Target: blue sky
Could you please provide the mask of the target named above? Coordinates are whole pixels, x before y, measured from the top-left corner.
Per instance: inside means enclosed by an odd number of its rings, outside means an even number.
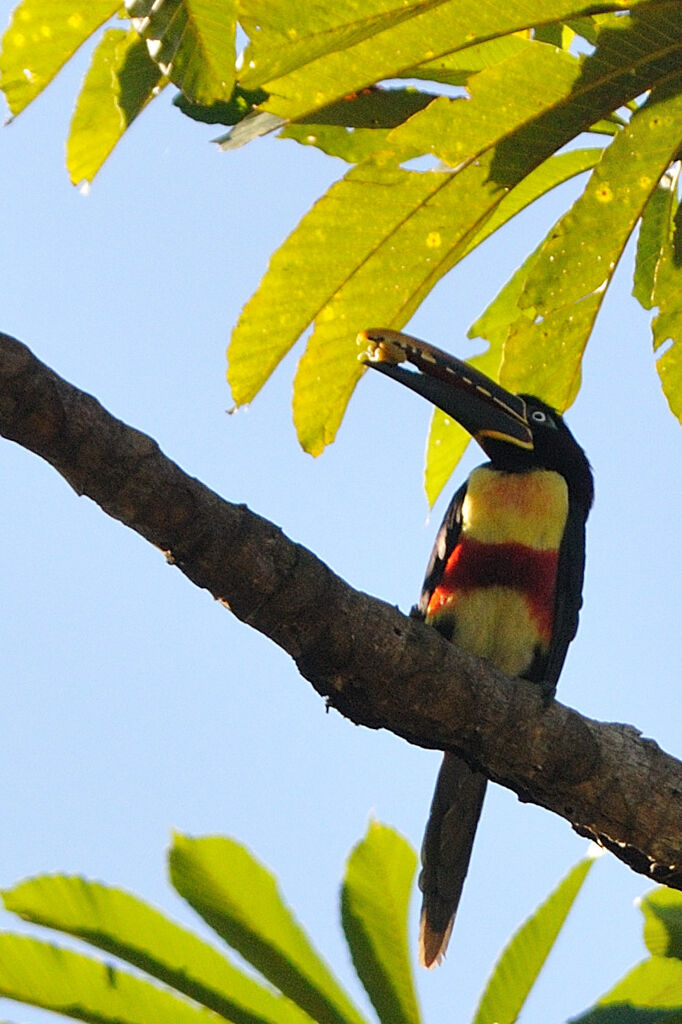
[[[8,442],[0,444],[3,762],[0,790],[0,886],[44,870],[77,872],[134,890],[188,924],[195,921],[165,881],[164,856],[170,830],[231,835],[243,841],[279,875],[286,898],[345,983],[358,994],[338,923],[338,888],[347,852],[363,833],[370,815],[393,825],[419,846],[439,758],[384,733],[357,728],[326,708],[286,655],[189,584],[158,552],[73,492],[47,464]],[[64,377],[93,394],[114,414],[152,435],[171,458],[230,500],[246,503],[317,553],[353,585],[408,609],[418,593],[444,500],[429,518],[421,487],[421,464],[429,409],[414,396],[368,374],[356,392],[337,443],[316,461],[299,451],[290,420],[290,383],[300,349],[290,355],[250,408],[230,416],[224,350],[241,307],[258,284],[270,254],[345,166],[310,149],[269,138],[227,155],[208,144],[213,131],[183,119],[165,95],[140,117],[85,196],[69,184],[62,156],[71,107],[88,59],[84,53],[0,137],[2,330],[14,334]],[[568,420],[593,463],[598,494],[589,526],[585,608],[559,687],[559,698],[593,718],[632,723],[672,753],[679,753],[680,520],[682,435],[660,392],[651,354],[648,318],[629,295],[631,256],[625,257],[585,359],[584,386]],[[495,957],[513,930],[587,848],[565,822],[494,786],[487,802],[447,963],[438,972],[418,972],[425,1021],[467,1021]],[[530,1024],[564,1019],[581,1011],[644,954],[636,899],[649,885],[609,856],[595,868],[523,1019]],[[474,351],[465,330],[572,195],[567,188],[536,207],[441,283],[408,327],[414,333],[464,356]],[[7,1005],[1,1015],[30,1023],[46,1015]],[[5,23],[12,5],[1,0],[0,19]]]

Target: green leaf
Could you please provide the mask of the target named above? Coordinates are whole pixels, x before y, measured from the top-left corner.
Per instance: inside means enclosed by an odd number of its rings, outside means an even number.
[[[660,259],[657,267],[652,304],[658,306],[658,314],[652,322],[654,351],[658,353],[656,364],[663,390],[672,412],[682,421],[682,254],[680,250],[682,209],[675,199],[671,213],[668,231],[663,240]]]
[[[347,235],[350,255],[356,254],[351,272],[330,294],[316,315],[315,328],[298,366],[294,382],[293,413],[298,437],[305,450],[317,455],[334,437],[353,389],[364,368],[357,362],[356,333],[367,326],[368,309],[374,324],[400,329],[439,279],[456,263],[469,241],[504,194],[490,177],[490,160],[482,159],[457,175],[435,172],[419,174],[377,164],[361,165],[348,173],[344,183],[353,187],[355,217],[365,217],[360,227],[364,252]],[[368,253],[366,245],[372,233],[376,236]],[[308,253],[309,267],[316,267]]]
[[[434,81],[455,86],[464,86],[472,76],[514,55],[528,46],[528,39],[518,35],[510,35],[490,40],[443,56],[434,61],[427,61],[403,73],[406,78]]]
[[[150,54],[162,70],[191,102],[208,106],[216,101],[228,101],[231,97],[235,80],[235,58],[236,0],[126,0],[126,9],[136,30],[147,42]]]
[[[313,125],[293,123],[283,128],[279,137],[283,139],[292,139],[303,145],[312,145],[330,156],[338,157],[349,163],[359,163],[386,148],[386,142],[390,129],[369,129],[357,128],[350,131],[344,127],[329,125]]]
[[[218,934],[281,991],[320,1024],[363,1024],[363,1020],[320,957],[280,896],[275,879],[243,846],[229,839],[218,837],[197,839],[176,835],[169,859],[171,881],[176,889]]]
[[[5,94],[11,113],[16,116],[41,92],[76,51],[102,24],[115,14],[119,7],[119,0],[23,0],[14,10],[10,23],[3,36],[0,57],[0,88]]]
[[[311,1019],[289,1001],[271,992],[241,972],[214,948],[139,899],[123,891],[77,877],[60,875],[31,878],[4,892],[2,896],[5,907],[25,920],[75,936],[129,963],[237,1024],[304,1024]]]
[[[651,309],[654,304],[654,295],[657,273],[665,244],[669,241],[672,229],[672,216],[674,208],[677,174],[664,174],[649,199],[642,213],[636,253],[633,290],[633,295],[645,309]]]
[[[418,174],[376,164],[363,165],[346,177],[346,183],[353,186],[353,216],[357,217],[359,230],[365,236],[383,227],[384,238],[378,238],[369,252],[358,250],[357,242],[349,237],[348,252],[356,254],[357,269],[351,269],[344,283],[336,285],[316,316],[315,330],[300,361],[295,380],[293,407],[298,436],[304,449],[316,455],[334,438],[350,395],[363,369],[357,362],[355,334],[367,326],[368,308],[374,324],[400,329],[437,281],[466,254],[530,202],[561,181],[588,166],[593,157],[582,154],[539,172],[537,177],[524,182],[518,193],[501,190],[490,176],[493,154],[465,167],[459,174],[437,173]],[[306,250],[309,270],[325,264],[313,256],[320,242],[314,236]],[[267,300],[259,292],[252,301],[256,308]],[[317,277],[315,285],[320,290],[325,281]],[[267,340],[271,346],[275,336],[271,330]],[[245,319],[252,312],[248,306],[244,310]],[[258,348],[249,350],[252,360]],[[339,238],[337,254],[344,242]]]
[[[500,372],[500,381],[507,389],[536,395],[558,410],[563,411],[574,401],[580,387],[582,359],[586,344],[601,306],[602,294],[596,293],[574,303],[568,316],[563,308],[549,314],[537,322],[530,320],[525,309],[510,327]]]
[[[574,867],[549,897],[517,931],[503,952],[495,967],[480,1001],[473,1024],[511,1024],[516,1021],[525,1001],[558,937],[560,931],[595,859],[588,857]]]
[[[145,44],[133,30],[110,29],[105,32],[94,53],[74,110],[66,148],[67,166],[72,182],[91,181],[131,123],[144,107],[163,87],[159,68],[149,57]]]
[[[651,892],[640,901],[640,908],[644,916],[644,941],[651,954],[655,956],[672,957],[682,961],[682,893],[671,889],[660,888]]]
[[[308,15],[292,30],[289,3],[254,0],[244,3],[244,28],[253,40],[245,55],[241,80],[244,87],[264,86],[272,94],[265,109],[292,120],[377,81],[392,79],[414,67],[438,59],[466,47],[509,34],[535,24],[562,21],[590,10],[591,4],[555,0],[529,0],[520,11],[518,4],[483,5],[475,0],[451,2],[409,0],[395,11],[393,3],[376,0],[363,4],[361,17],[353,0],[336,3],[331,11],[321,5],[311,5]]]
[[[356,970],[383,1024],[419,1024],[420,1018],[412,973],[407,937],[407,916],[411,887],[416,866],[416,857],[410,845],[393,830],[376,822],[371,822],[365,837],[354,849],[349,858],[341,894],[341,914],[344,931]]]
[[[429,507],[432,508],[460,460],[472,437],[455,421],[449,417],[441,410],[436,408],[432,414],[426,446],[424,473],[424,488]]]
[[[556,157],[558,163],[541,168],[515,191],[507,194],[488,178],[492,157],[464,169],[460,174],[411,172],[378,162],[362,165],[333,187],[311,210],[273,258],[258,291],[244,308],[230,343],[228,377],[236,403],[249,402],[313,318],[317,324],[297,374],[294,400],[295,420],[302,446],[317,455],[334,437],[347,402],[362,371],[354,342],[357,331],[366,327],[369,309],[374,323],[402,327],[420,301],[454,263],[526,205],[558,183],[588,167],[596,155],[581,151]]]
[[[408,211],[418,207],[439,188],[443,176],[427,176],[391,168],[384,170],[370,165],[350,172],[345,179],[335,184],[315,205],[272,258],[268,270],[258,290],[244,308],[233,335],[228,355],[230,364],[228,376],[235,401],[240,404],[250,401],[297,339],[316,316],[332,320],[324,311],[326,305],[358,268],[378,250],[384,240],[395,232]],[[350,352],[350,361],[359,374],[361,368],[356,359],[355,334],[366,325],[364,318],[346,326],[344,332]],[[361,311],[366,315],[368,304]]]
[[[636,966],[612,989],[584,1014],[572,1020],[571,1024],[658,1024],[665,1021],[678,1022],[682,1017],[682,962],[664,957],[653,957]]]
[[[469,99],[441,97],[394,132],[390,138],[398,150],[419,153],[432,153],[451,167],[456,167],[504,139],[515,131],[565,102],[580,75],[582,65],[580,60],[549,45],[529,40],[520,40],[524,45],[517,47],[512,55],[475,75],[468,82]],[[542,92],[537,91],[541,81]]]
[[[112,965],[29,937],[2,933],[0,937],[0,995],[8,998],[96,1024],[148,1024],[152,1021],[171,1021],[175,1024],[215,1024],[215,1015]]]
[[[183,93],[177,93],[173,100],[173,105],[177,107],[187,116],[198,121],[211,124],[234,125],[241,121],[259,104],[267,98],[267,93],[260,89],[248,91],[235,84],[230,100],[224,101],[216,101],[207,106],[191,102]]]
[[[539,68],[557,67],[559,80],[548,87],[540,76],[533,90],[523,87],[523,99],[507,132],[502,119],[492,117],[489,129],[474,132],[467,150],[470,159],[460,162],[455,173],[411,173],[394,167],[395,155],[376,153],[372,163],[359,166],[322,199],[275,256],[258,292],[245,307],[231,344],[229,377],[237,403],[250,400],[303,330],[314,320],[316,326],[297,371],[294,388],[294,419],[302,446],[315,455],[334,438],[346,404],[362,370],[355,363],[354,335],[367,325],[368,308],[374,324],[400,329],[439,279],[479,241],[486,223],[512,188],[593,120],[638,93],[655,68],[657,74],[674,66],[682,48],[682,23],[678,22],[661,38],[661,10],[644,25],[633,22],[606,32],[599,60],[590,59],[582,64],[542,44],[534,44]],[[423,121],[437,106],[440,112],[421,149],[433,149],[435,140],[447,138],[447,121],[455,108],[470,108],[471,117],[490,109],[499,92],[499,70],[496,66],[476,78],[490,75],[490,91],[477,81],[479,104],[438,100],[408,123]],[[576,337],[577,316],[581,313],[580,327],[590,327],[598,307],[575,310],[573,334],[566,347],[570,356],[563,374],[561,401],[569,400],[577,380],[584,337]],[[613,36],[632,54],[632,63],[614,73]],[[513,58],[505,63],[521,82],[529,67]],[[408,125],[393,134],[399,138]]]
[[[668,95],[654,91],[649,101],[632,118],[630,124],[608,145],[583,194],[552,230],[529,273],[519,306],[533,308],[534,321],[523,315],[511,326],[502,369],[502,383],[511,389],[535,393],[562,411],[571,404],[579,388],[582,356],[609,283],[628,240],[652,193],[678,150],[682,133],[682,77],[673,82],[679,92]]]
[[[527,282],[525,301],[543,315],[565,306],[605,287],[644,208],[676,153],[682,139],[682,76],[673,83],[677,92],[666,96],[654,92],[651,98],[632,118],[629,124],[605,150],[583,194],[554,229]]]
[[[656,365],[664,394],[674,415],[682,422],[682,343],[682,305],[679,301],[673,317],[666,318],[659,316],[654,323],[655,331],[655,348],[660,347],[665,339],[671,338],[673,343],[659,355]]]

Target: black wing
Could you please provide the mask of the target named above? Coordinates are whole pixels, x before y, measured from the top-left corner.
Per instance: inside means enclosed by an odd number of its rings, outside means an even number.
[[[417,606],[413,608],[411,613],[413,617],[425,618],[428,605],[433,592],[441,580],[448,557],[457,543],[462,527],[462,508],[467,488],[466,481],[456,492],[451,500],[436,538],[428,564],[420,598]]]
[[[585,561],[585,531],[586,513],[578,506],[571,501],[565,528],[560,547],[557,574],[554,621],[552,639],[542,674],[542,681],[547,683],[549,687],[555,688],[559,678],[566,656],[568,647],[577,633],[579,613],[582,606],[582,595]]]

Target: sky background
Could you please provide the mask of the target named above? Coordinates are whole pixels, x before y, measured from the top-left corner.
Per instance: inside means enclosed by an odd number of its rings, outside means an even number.
[[[339,926],[338,891],[346,856],[373,817],[394,826],[418,848],[440,758],[385,733],[355,727],[326,707],[285,654],[190,584],[157,550],[75,494],[47,463],[7,441],[0,444],[0,566],[2,729],[0,887],[37,872],[75,872],[132,890],[187,924],[202,929],[166,882],[165,856],[170,830],[237,837],[279,876],[285,899],[364,1009]],[[136,121],[86,196],[70,185],[62,159],[71,108],[88,59],[84,50],[36,102],[0,134],[0,330],[15,335],[62,376],[95,396],[115,415],[155,437],[167,455],[229,500],[245,503],[315,552],[352,585],[407,609],[416,600],[446,497],[429,516],[420,481],[429,407],[412,394],[368,373],[357,388],[336,444],[315,461],[300,451],[291,425],[290,393],[298,346],[249,408],[230,417],[224,350],[241,308],[258,284],[271,253],[346,166],[311,149],[270,137],[225,155],[208,143],[216,130],[194,124],[170,106],[171,89]],[[646,315],[630,296],[631,251],[620,268],[586,355],[583,386],[568,421],[593,463],[598,497],[588,527],[588,558],[581,625],[560,681],[559,698],[594,719],[631,723],[672,753],[680,753],[681,475],[682,435],[659,390]],[[425,1022],[468,1022],[491,966],[510,934],[588,848],[564,821],[491,786],[446,964],[436,972],[417,971]],[[522,1018],[528,1024],[562,1021],[581,1012],[645,954],[635,900],[651,886],[608,855],[597,863]],[[407,329],[464,357],[477,351],[465,331],[577,190],[574,184],[535,206],[440,283]],[[0,1002],[0,1017],[33,1024],[49,1015]],[[472,450],[448,492],[480,458]],[[6,25],[13,4],[0,0],[0,21]],[[2,914],[1,927],[17,927],[10,915]]]

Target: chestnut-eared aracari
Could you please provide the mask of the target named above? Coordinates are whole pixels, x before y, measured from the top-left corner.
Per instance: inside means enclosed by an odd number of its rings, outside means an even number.
[[[412,337],[386,329],[362,331],[358,340],[365,350],[361,358],[370,366],[420,394],[462,425],[481,446],[490,461],[474,470],[452,498],[439,531],[427,569],[420,602],[413,612],[461,647],[491,662],[504,672],[537,683],[548,700],[554,692],[569,645],[577,630],[584,572],[585,524],[593,499],[593,479],[586,456],[556,410],[528,394],[512,394],[468,364]],[[453,753],[445,752],[423,841],[420,884],[423,894],[419,944],[419,961],[428,968],[441,962],[447,946],[467,870],[488,779]]]

